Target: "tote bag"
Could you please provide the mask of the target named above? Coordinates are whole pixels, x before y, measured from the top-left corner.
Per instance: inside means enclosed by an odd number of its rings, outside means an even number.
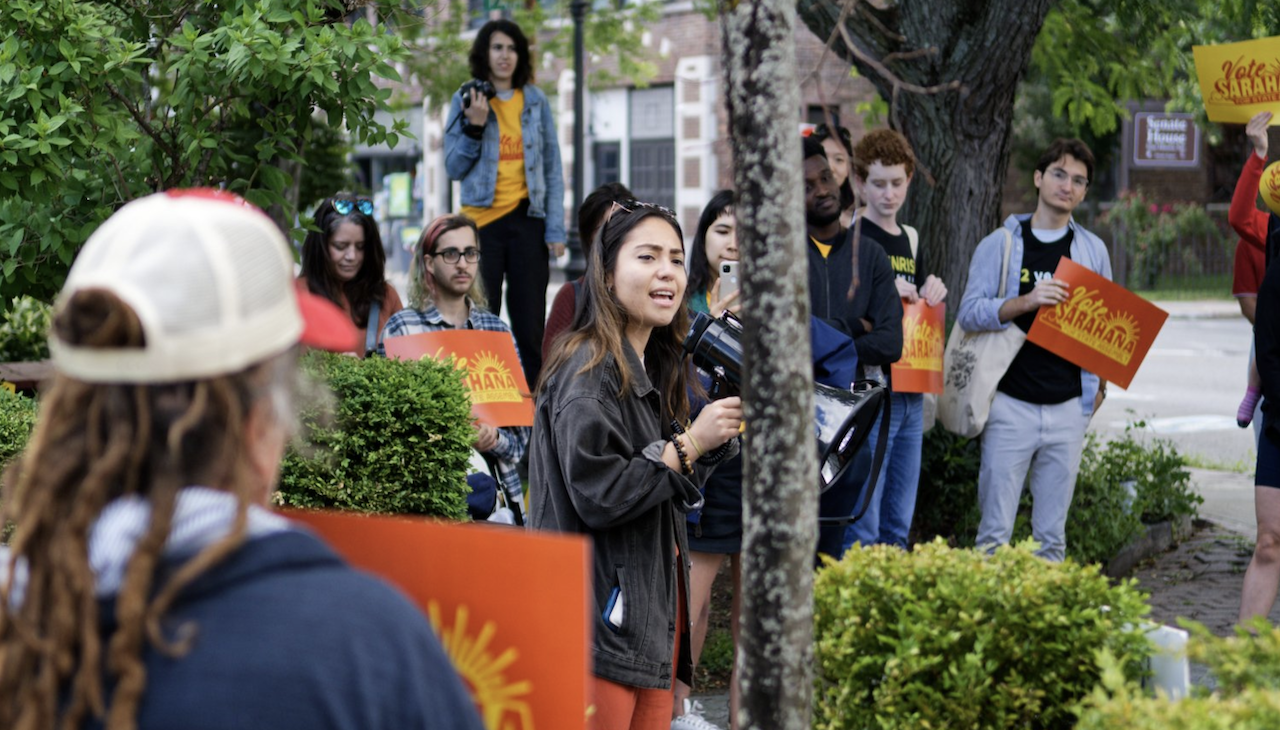
[[[944,391],[938,398],[937,419],[947,430],[964,437],[973,438],[979,435],[985,426],[998,384],[1026,339],[1026,335],[1015,323],[1001,330],[972,332],[965,331],[957,322],[951,331],[944,353]],[[998,294],[998,298],[1004,300],[1013,234],[1004,227],[1005,242]]]

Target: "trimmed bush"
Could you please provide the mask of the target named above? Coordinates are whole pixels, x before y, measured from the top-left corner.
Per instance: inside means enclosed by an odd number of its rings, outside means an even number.
[[[338,399],[332,418],[327,418],[323,407],[315,403],[302,407],[303,446],[291,448],[283,463],[278,502],[286,505],[310,508],[336,508],[369,512],[422,514],[460,520],[467,517],[465,500],[469,490],[465,482],[474,435],[468,395],[462,380],[463,371],[431,359],[412,361],[373,357],[363,360],[348,356],[313,352],[304,357],[302,367],[310,376],[326,383]]]
[[[47,334],[51,321],[51,306],[45,303],[30,297],[17,297],[10,301],[7,308],[0,313],[0,362],[41,361],[49,358]]]
[[[1215,636],[1199,623],[1186,621],[1182,625],[1192,632],[1187,654],[1190,659],[1208,665],[1216,681],[1216,690],[1210,695],[1203,694],[1173,702],[1163,697],[1152,697],[1124,681],[1113,657],[1103,655],[1101,662],[1104,667],[1103,681],[1081,705],[1078,729],[1083,730],[1108,730],[1115,728],[1135,730],[1272,730],[1280,726],[1280,630],[1261,621],[1255,627],[1256,637],[1239,628],[1236,636],[1225,638]]]
[[[12,459],[20,454],[25,447],[35,424],[38,407],[34,398],[14,394],[0,388],[0,471]]]
[[[815,729],[872,728],[887,730],[930,728],[982,729],[1069,728],[1074,722],[1073,707],[1096,687],[1101,671],[1093,659],[1101,649],[1123,658],[1128,675],[1135,678],[1150,646],[1141,632],[1131,630],[1149,610],[1132,580],[1113,585],[1093,566],[1048,563],[1033,555],[1028,545],[1002,547],[992,555],[972,550],[951,548],[938,539],[908,552],[885,546],[849,551],[843,560],[821,569],[815,583]]]
[[[1128,425],[1122,437],[1104,443],[1094,432],[1087,433],[1073,501],[1066,526],[1067,556],[1079,562],[1107,562],[1142,533],[1143,525],[1195,515],[1202,498],[1192,491],[1185,460],[1170,441],[1155,438],[1143,440],[1137,438],[1145,424],[1140,421]],[[959,546],[973,546],[981,515],[977,499],[977,483],[980,460],[979,443],[936,428],[925,436],[914,530],[918,541],[941,535]],[[1023,494],[1013,534],[1015,543],[1030,537],[1031,496],[1028,489]]]

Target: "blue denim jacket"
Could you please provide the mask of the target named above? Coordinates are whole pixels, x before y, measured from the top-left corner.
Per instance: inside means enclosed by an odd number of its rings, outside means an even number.
[[[548,244],[565,242],[564,183],[560,153],[551,107],[545,94],[531,83],[523,87],[524,103],[521,119],[526,177],[530,203],[528,212],[531,217],[546,219],[545,240]],[[487,207],[493,204],[500,147],[499,131],[495,113],[491,109],[481,140],[472,139],[461,131],[467,120],[462,118],[461,96],[455,92],[451,100],[445,141],[445,168],[451,180],[461,180],[461,203],[466,206]]]
[[[1031,214],[1010,215],[1001,226],[1012,233],[1009,267],[1005,273],[1005,295],[1003,299],[997,297],[1000,283],[998,274],[1002,261],[1005,238],[1000,230],[993,231],[979,243],[971,260],[966,288],[957,315],[956,323],[969,332],[1000,330],[1014,325],[1012,321],[1000,323],[998,312],[1003,303],[1019,295],[1019,277],[1023,252],[1022,224]],[[1068,224],[1074,234],[1069,252],[1073,261],[1110,280],[1112,276],[1111,264],[1105,243],[1097,236],[1080,225],[1072,218]],[[1091,416],[1099,382],[1098,376],[1082,368],[1081,375],[1083,416]]]

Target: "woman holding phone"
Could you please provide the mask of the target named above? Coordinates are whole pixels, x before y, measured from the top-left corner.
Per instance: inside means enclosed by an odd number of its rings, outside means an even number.
[[[581,309],[559,347],[552,351],[539,384],[530,450],[530,523],[533,528],[589,535],[593,545],[593,702],[598,730],[666,730],[672,722],[673,680],[693,680],[688,650],[688,554],[684,514],[701,505],[699,486],[715,466],[713,454],[739,433],[742,402],[735,396],[710,403],[689,423],[688,370],[682,343],[688,328],[684,250],[680,229],[671,210],[643,203],[617,204],[590,253]]]

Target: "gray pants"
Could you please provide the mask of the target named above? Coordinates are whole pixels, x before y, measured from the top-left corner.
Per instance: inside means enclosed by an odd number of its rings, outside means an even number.
[[[1088,420],[1082,413],[1080,397],[1056,405],[1037,405],[997,392],[982,437],[978,497],[982,515],[976,542],[978,546],[990,549],[1010,541],[1024,484],[1029,481],[1032,497],[1032,534],[1041,547],[1036,554],[1051,561],[1062,561],[1065,556],[1065,524],[1073,494]]]

